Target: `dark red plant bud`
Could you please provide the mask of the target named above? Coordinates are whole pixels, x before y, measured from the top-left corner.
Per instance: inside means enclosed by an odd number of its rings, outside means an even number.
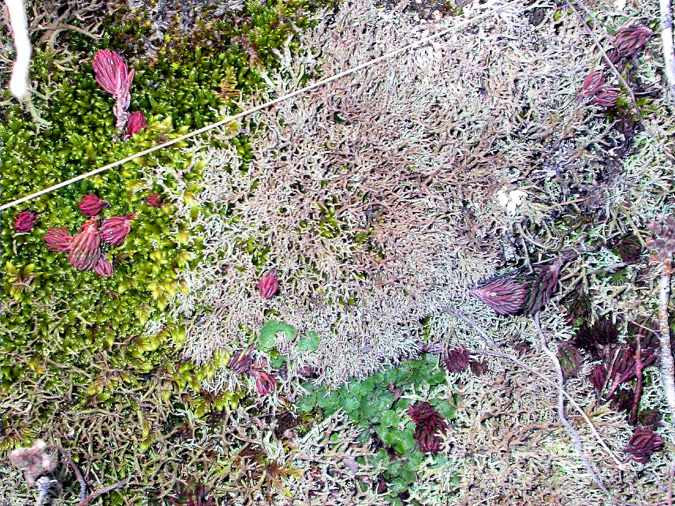
[[[92,270],[98,261],[101,254],[100,249],[100,238],[96,218],[91,218],[84,223],[80,232],[73,238],[68,259],[71,265],[79,271]]]
[[[621,413],[621,412],[630,413],[633,404],[634,394],[634,389],[621,389],[614,393],[612,397],[610,405],[616,412]]]
[[[276,380],[273,375],[262,370],[257,368],[252,368],[250,372],[255,380],[255,384],[257,392],[261,396],[265,396],[272,392],[276,386]]]
[[[135,217],[134,213],[128,215],[111,217],[104,220],[101,229],[101,235],[104,241],[109,244],[114,246],[118,246],[122,244],[131,230],[131,222]]]
[[[587,322],[583,323],[576,333],[573,342],[576,347],[588,352],[593,358],[598,359],[603,355],[603,350],[609,345],[616,343],[619,334],[616,325],[608,318],[600,318],[589,326]]]
[[[523,314],[529,315],[533,315],[539,312],[549,301],[554,292],[557,285],[559,273],[563,263],[563,259],[559,259],[548,265],[540,266],[535,268],[533,273],[529,277],[527,297],[523,309]]]
[[[612,48],[607,51],[607,56],[610,61],[613,65],[616,65],[621,61],[622,57],[620,52],[614,48]]]
[[[245,374],[250,372],[253,362],[253,358],[251,353],[244,350],[236,350],[232,355],[228,363],[228,367],[237,373],[241,374]]]
[[[593,367],[589,375],[589,379],[595,390],[598,395],[603,391],[607,378],[607,373],[606,369],[604,365],[598,364]]]
[[[583,82],[582,87],[582,96],[587,97],[592,97],[603,87],[605,83],[605,79],[602,70],[594,70],[587,75]]]
[[[624,345],[614,350],[614,360],[612,361],[609,374],[614,383],[620,384],[632,378],[635,370],[635,365],[634,350],[629,346]]]
[[[458,373],[464,371],[468,367],[470,358],[468,350],[461,348],[456,348],[447,351],[442,358],[444,364],[447,370],[452,373]]]
[[[34,227],[37,220],[37,213],[30,211],[23,211],[18,213],[15,217],[14,222],[14,228],[17,233],[28,233],[32,231]]]
[[[560,270],[564,260],[561,258],[550,264],[536,267],[532,273],[520,270],[496,277],[474,289],[470,293],[492,308],[498,315],[515,315],[520,314],[533,315],[540,311],[549,301],[556,287]]]
[[[583,362],[583,358],[580,352],[569,342],[563,342],[558,347],[558,357],[565,379],[575,377],[578,373]]]
[[[92,65],[95,73],[97,83],[107,92],[111,94],[115,99],[115,103],[113,110],[116,120],[116,128],[121,132],[123,132],[129,116],[127,111],[130,103],[130,91],[134,75],[134,70],[129,71],[126,64],[120,55],[110,50],[105,49],[97,51],[94,57]]]
[[[270,299],[278,292],[279,288],[279,282],[275,271],[270,271],[264,275],[259,281],[257,287],[261,297],[264,299]]]
[[[416,425],[414,436],[420,450],[424,453],[437,453],[441,448],[441,438],[439,434],[444,434],[448,427],[447,423],[435,409],[427,402],[419,401],[408,407],[407,413]]]
[[[158,208],[162,207],[163,204],[160,195],[157,193],[153,193],[146,198],[146,202],[149,206],[153,207]]]
[[[613,248],[625,264],[634,264],[639,261],[642,251],[642,245],[638,237],[632,233],[623,237],[614,244]]]
[[[635,378],[636,374],[635,345],[623,345],[613,347],[607,350],[606,356],[606,360],[609,365],[608,374],[610,387],[607,396],[609,399],[613,396],[619,386]],[[651,367],[656,361],[658,350],[652,345],[647,345],[641,348],[641,359],[643,368]]]
[[[592,98],[592,104],[607,108],[611,108],[616,106],[617,101],[619,94],[619,90],[616,88],[603,88]]]
[[[513,273],[512,274],[496,277],[469,292],[490,307],[499,315],[512,315],[519,314],[522,309],[527,293],[527,285]]]
[[[129,115],[127,122],[126,133],[127,138],[130,138],[134,135],[147,127],[147,122],[145,117],[143,113],[139,111],[135,111]]]
[[[50,251],[59,252],[69,252],[73,239],[73,238],[65,228],[50,228],[44,236],[43,239]]]
[[[628,58],[635,55],[644,48],[653,33],[650,29],[642,25],[632,25],[630,26],[622,27],[616,34],[612,42],[620,58]]]
[[[642,410],[639,415],[639,421],[641,425],[654,429],[662,425],[661,422],[662,418],[660,412],[655,409],[650,409],[648,410]]]
[[[488,362],[483,360],[479,361],[475,360],[471,360],[469,365],[472,372],[475,376],[480,376],[488,372],[489,368]]]
[[[79,205],[80,211],[85,215],[89,217],[93,217],[99,214],[101,210],[107,206],[107,203],[96,195],[92,194],[88,194],[83,197]]]
[[[630,455],[634,461],[644,464],[650,460],[652,454],[663,449],[664,445],[662,438],[649,427],[637,427],[624,451]]]
[[[113,267],[111,262],[102,254],[93,269],[94,273],[101,277],[111,277],[113,273]]]

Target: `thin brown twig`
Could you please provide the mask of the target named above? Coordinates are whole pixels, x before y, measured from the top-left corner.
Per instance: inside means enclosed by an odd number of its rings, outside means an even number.
[[[582,440],[578,432],[570,422],[565,412],[565,401],[564,376],[560,362],[557,356],[548,346],[543,332],[541,328],[539,314],[537,313],[534,317],[535,328],[539,337],[542,349],[548,356],[556,370],[558,381],[558,418],[570,437],[577,453],[582,463],[590,475],[594,483],[604,492],[609,495],[609,492],[604,483],[596,467],[584,452]]]
[[[630,422],[633,424],[637,423],[639,407],[643,388],[643,364],[641,350],[641,336],[640,332],[637,332],[636,340],[635,363],[635,372],[637,380],[630,416]]]
[[[60,449],[62,455],[64,460],[67,465],[73,472],[80,486],[79,499],[80,502],[84,501],[87,496],[87,484],[81,472],[77,466],[73,461],[70,455],[70,453],[63,449]]]
[[[99,497],[106,494],[118,489],[125,487],[131,480],[127,478],[109,486],[101,488],[93,492],[87,497],[83,500],[80,501],[78,506],[87,506]]]

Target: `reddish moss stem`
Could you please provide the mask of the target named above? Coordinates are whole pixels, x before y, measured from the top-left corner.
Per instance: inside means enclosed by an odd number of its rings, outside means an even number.
[[[641,336],[638,331],[636,346],[635,357],[635,372],[637,380],[636,386],[634,394],[630,416],[629,420],[633,424],[637,423],[639,407],[643,388],[643,365],[641,353]]]

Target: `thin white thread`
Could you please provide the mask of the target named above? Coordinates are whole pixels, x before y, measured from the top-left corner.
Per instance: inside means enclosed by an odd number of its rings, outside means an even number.
[[[20,100],[24,99],[29,93],[29,87],[28,80],[31,54],[32,50],[29,37],[27,18],[23,0],[5,0],[9,15],[11,28],[13,32],[16,58],[13,68],[9,86],[10,90],[14,97]]]
[[[413,43],[375,58],[334,75],[311,84],[285,95],[225,118],[176,138],[128,156],[124,158],[95,169],[7,203],[0,205],[0,212],[57,190],[124,164],[128,162],[160,150],[242,118],[249,115],[317,88],[404,53],[412,49],[416,49],[451,32],[465,27],[492,14],[496,2],[491,2],[483,13],[456,25],[447,28]],[[516,5],[516,1],[500,6],[504,7]],[[524,9],[525,10],[531,9],[533,5]]]

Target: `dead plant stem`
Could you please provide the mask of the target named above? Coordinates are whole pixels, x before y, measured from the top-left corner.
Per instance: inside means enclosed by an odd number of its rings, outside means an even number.
[[[576,451],[582,463],[590,475],[594,483],[604,492],[609,495],[609,491],[604,484],[595,465],[590,460],[584,451],[582,440],[578,432],[568,419],[565,412],[565,401],[564,376],[560,362],[555,353],[549,348],[540,324],[539,314],[537,313],[534,317],[535,328],[539,337],[542,350],[549,358],[555,369],[558,380],[557,391],[558,389],[558,418],[572,440]]]
[[[636,338],[635,365],[635,373],[637,378],[635,391],[630,414],[630,420],[632,424],[637,424],[639,407],[643,388],[643,365],[641,349],[641,335],[638,331]]]
[[[622,462],[607,445],[584,410],[579,405],[564,389],[560,389],[558,385],[554,382],[535,369],[531,367],[518,358],[500,350],[492,339],[488,337],[478,324],[462,313],[454,309],[446,309],[446,311],[469,324],[478,334],[484,343],[490,350],[480,350],[471,352],[495,357],[510,361],[531,373],[546,383],[560,390],[562,394],[572,406],[582,417],[589,427],[593,435],[597,440],[599,444],[605,451],[619,468],[622,469],[626,466]]]
[[[93,492],[87,497],[83,500],[80,501],[78,506],[88,506],[99,497],[106,494],[116,490],[124,487],[128,484],[130,480],[128,478],[118,482],[106,487],[101,488]]]

